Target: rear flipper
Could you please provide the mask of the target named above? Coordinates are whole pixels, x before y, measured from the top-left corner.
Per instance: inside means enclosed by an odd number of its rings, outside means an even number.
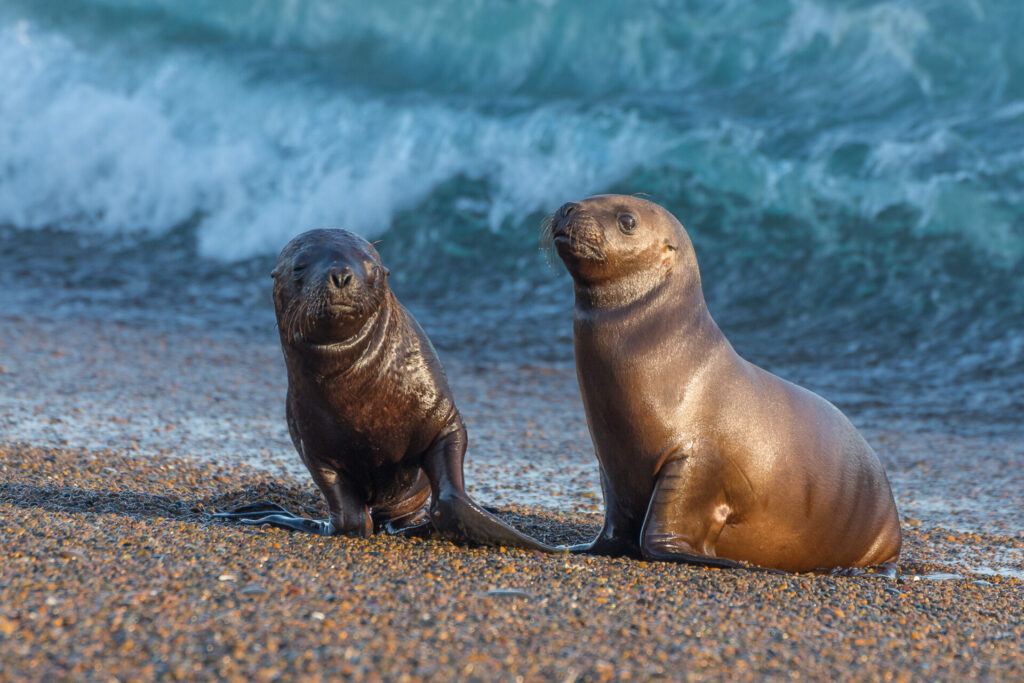
[[[213,513],[214,517],[225,519],[239,519],[276,514],[293,515],[288,510],[279,505],[269,502],[259,502],[238,507],[226,512]]]
[[[260,526],[265,525],[327,536],[334,535],[338,532],[330,520],[314,520],[300,517],[273,503],[264,502],[240,506],[228,512],[217,513],[212,516],[224,519],[231,519],[247,525]]]
[[[401,525],[388,521],[382,527],[383,532],[388,535],[409,538],[417,538],[426,539],[431,537],[435,531],[434,526],[430,523],[429,516],[425,514],[423,520],[417,523],[409,525]]]
[[[431,490],[429,481],[424,473],[420,471],[417,479],[409,489],[394,503],[387,505],[377,505],[372,508],[372,515],[374,532],[382,531],[388,535],[417,536],[429,535],[430,526],[427,505]],[[426,534],[422,533],[421,527],[426,527]]]

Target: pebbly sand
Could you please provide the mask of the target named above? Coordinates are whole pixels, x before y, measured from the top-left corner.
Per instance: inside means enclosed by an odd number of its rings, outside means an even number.
[[[143,680],[153,678],[263,680],[336,677],[599,680],[615,678],[960,678],[1019,679],[1024,677],[1024,439],[956,432],[939,421],[910,424],[851,415],[887,466],[905,529],[901,581],[710,570],[669,564],[459,547],[435,540],[323,538],[233,526],[208,517],[212,510],[268,497],[309,515],[324,513],[318,495],[291,449],[283,419],[284,373],[273,329],[260,334],[175,327],[0,317],[0,537],[8,557],[0,566],[0,680]],[[471,438],[466,468],[470,493],[500,508],[510,522],[551,542],[583,541],[595,532],[602,509],[596,469],[571,365],[526,366],[469,360],[441,353]]]

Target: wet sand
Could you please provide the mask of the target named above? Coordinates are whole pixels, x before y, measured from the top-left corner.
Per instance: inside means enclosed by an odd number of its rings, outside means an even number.
[[[136,679],[154,676],[262,680],[296,676],[434,677],[479,679],[742,678],[803,676],[817,678],[1020,678],[1024,673],[1024,537],[1020,493],[1024,488],[1024,441],[1010,437],[952,433],[940,423],[865,422],[850,414],[887,465],[906,532],[902,580],[772,575],[600,558],[554,556],[400,539],[330,539],[232,526],[209,518],[208,511],[268,496],[307,514],[322,514],[321,503],[290,446],[283,419],[284,373],[272,329],[262,334],[0,317],[0,537],[10,555],[0,567],[0,679]],[[552,542],[581,541],[595,532],[601,507],[597,473],[571,367],[485,363],[441,354],[470,431],[467,478],[473,496],[500,507],[511,522]]]

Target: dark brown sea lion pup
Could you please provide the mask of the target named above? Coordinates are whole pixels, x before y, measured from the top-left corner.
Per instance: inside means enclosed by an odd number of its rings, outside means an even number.
[[[398,301],[387,284],[388,272],[372,244],[342,229],[320,229],[301,234],[284,247],[273,270],[276,316],[289,379],[286,403],[287,420],[292,441],[328,504],[329,516],[326,520],[303,519],[276,505],[260,502],[221,515],[252,524],[264,524],[325,535],[343,534],[365,536],[384,527],[392,533],[419,531],[428,523],[448,539],[479,544],[515,546],[547,551],[555,550],[507,526],[475,503],[464,490],[463,468],[468,435],[434,348],[415,320]]]
[[[563,205],[551,220],[546,232],[575,283],[574,343],[578,379],[601,474],[606,509],[603,529],[590,545],[572,547],[573,551],[731,567],[745,563],[789,572],[883,565],[892,572],[902,544],[897,511],[883,465],[845,415],[823,398],[760,369],[739,357],[713,320],[705,304],[695,252],[684,228],[667,210],[645,199],[607,194]]]

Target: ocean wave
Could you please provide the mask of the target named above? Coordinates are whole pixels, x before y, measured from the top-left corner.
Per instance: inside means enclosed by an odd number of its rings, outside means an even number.
[[[245,74],[186,51],[163,53],[138,74],[122,73],[121,83],[103,78],[111,65],[58,36],[38,32],[23,24],[0,33],[0,62],[12,66],[0,107],[5,182],[0,187],[0,221],[24,228],[42,226],[101,231],[166,231],[195,216],[201,220],[200,249],[205,254],[230,261],[275,249],[297,231],[309,226],[342,225],[372,237],[387,229],[395,212],[422,202],[435,186],[455,176],[491,179],[494,186],[485,226],[498,231],[511,216],[601,188],[665,149],[667,134],[651,134],[662,127],[615,108],[582,112],[563,104],[510,108],[496,115],[452,102],[367,96],[278,80],[253,85]]]
[[[65,26],[91,16],[102,32],[121,26],[119,37],[145,41],[161,38],[191,45],[216,41],[278,51],[297,50],[319,57],[332,70],[377,88],[398,87],[436,92],[467,91],[474,94],[543,93],[556,96],[662,92],[675,94],[689,87],[734,87],[774,76],[796,79],[820,71],[853,78],[854,83],[897,86],[909,76],[925,96],[960,95],[1008,85],[1021,93],[1014,71],[1024,63],[1024,48],[1015,38],[1024,8],[997,0],[911,2],[907,0],[770,0],[754,4],[739,0],[688,2],[645,0],[629,3],[601,0],[583,6],[569,0],[537,0],[486,2],[455,0],[416,3],[388,0],[372,3],[338,2],[334,0],[220,0],[83,0],[74,11],[58,0],[30,0],[34,15],[46,19],[62,18]],[[805,79],[800,89],[810,93],[822,87]]]
[[[89,0],[70,9],[54,0],[14,1],[0,11],[0,221],[24,229],[44,227],[107,233],[161,233],[194,221],[201,254],[224,261],[271,253],[295,233],[310,226],[343,225],[373,238],[387,232],[402,213],[434,203],[433,215],[471,211],[472,218],[422,226],[435,239],[458,244],[466,230],[506,234],[523,250],[535,248],[536,218],[568,199],[601,191],[645,192],[674,210],[715,249],[771,249],[765,234],[784,245],[811,239],[822,251],[860,253],[870,241],[899,239],[903,249],[922,248],[942,236],[988,256],[996,267],[1011,267],[1024,256],[1024,224],[1017,194],[1024,181],[1022,87],[1024,48],[1011,33],[1024,11],[998,2],[855,2],[599,3],[584,11],[569,2],[488,3],[448,0],[427,4],[149,0]],[[472,192],[440,192],[460,178],[473,186]],[[765,222],[792,226],[766,232]]]

